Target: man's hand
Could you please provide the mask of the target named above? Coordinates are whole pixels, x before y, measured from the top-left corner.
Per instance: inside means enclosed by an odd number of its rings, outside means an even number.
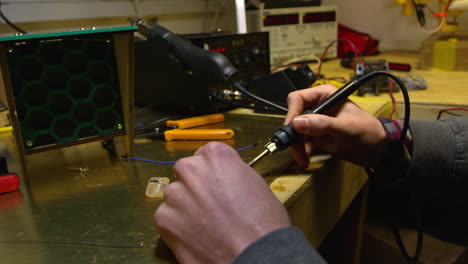
[[[385,147],[386,137],[386,133],[380,121],[360,108],[348,99],[334,109],[327,115],[311,114],[307,115],[301,115],[304,111],[312,108],[322,102],[338,89],[330,85],[322,85],[315,87],[290,93],[288,97],[288,113],[285,120],[285,124],[292,123],[295,131],[305,135],[303,141],[293,146],[293,154],[295,159],[298,164],[305,167],[309,164],[309,157],[312,152],[318,150],[324,151],[335,155],[349,161],[362,166],[374,167],[381,161]]]
[[[243,161],[235,150],[227,145],[217,142],[212,142],[198,149],[194,156],[181,159],[176,163],[174,170],[176,181],[167,186],[164,193],[165,200],[156,211],[154,220],[161,236],[173,251],[177,259],[182,263],[230,263],[250,244],[261,237],[274,230],[291,225],[288,215],[284,207],[274,195],[263,178]]]

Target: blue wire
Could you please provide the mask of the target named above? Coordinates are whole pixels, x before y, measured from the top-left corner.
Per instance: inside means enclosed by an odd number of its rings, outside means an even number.
[[[256,143],[251,145],[235,150],[238,152],[251,148],[256,146],[258,144]]]
[[[122,156],[125,158],[137,160],[150,162],[160,164],[174,164],[177,162],[171,161],[158,161],[147,159],[134,157],[128,156]],[[235,150],[238,152],[254,147],[258,144],[257,143]]]
[[[134,157],[128,156],[124,156],[125,158],[137,160],[144,161],[153,162],[151,163],[166,164],[174,164],[177,162],[169,161],[158,161],[147,159]]]

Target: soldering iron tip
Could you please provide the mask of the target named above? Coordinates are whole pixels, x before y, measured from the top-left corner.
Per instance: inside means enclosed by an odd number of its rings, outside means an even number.
[[[265,150],[260,154],[248,163],[248,164],[251,168],[253,166],[259,161],[269,154],[271,152],[267,149]]]

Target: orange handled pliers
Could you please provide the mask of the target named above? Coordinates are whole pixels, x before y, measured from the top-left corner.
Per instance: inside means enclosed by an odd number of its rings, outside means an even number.
[[[167,120],[164,127],[157,127],[147,133],[141,134],[139,135],[154,138],[162,138],[167,141],[178,140],[210,140],[229,139],[234,136],[234,131],[231,129],[187,129],[190,128],[212,124],[219,123],[224,121],[224,114],[213,114],[188,118],[177,120]]]

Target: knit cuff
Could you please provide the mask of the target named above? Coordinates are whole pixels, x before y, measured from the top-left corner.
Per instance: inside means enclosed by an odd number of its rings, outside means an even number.
[[[386,146],[382,160],[376,168],[374,168],[373,173],[378,182],[385,184],[393,184],[401,181],[406,174],[411,159],[412,147],[412,140],[410,131],[408,131],[402,145],[401,139],[403,120],[395,119],[396,120],[385,118],[379,118],[379,120],[382,124],[387,134],[387,139]]]

